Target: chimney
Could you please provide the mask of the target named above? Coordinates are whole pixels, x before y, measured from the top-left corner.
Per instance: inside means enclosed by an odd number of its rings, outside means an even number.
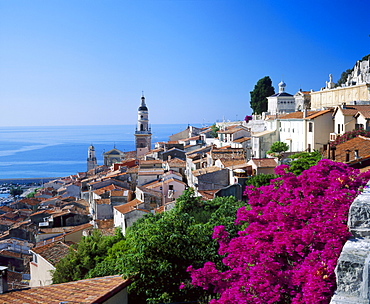
[[[307,116],[307,108],[304,108],[303,113],[303,118],[306,118]]]
[[[8,291],[7,275],[7,271],[8,267],[2,266],[0,266],[0,294],[2,294]]]
[[[346,160],[344,161],[349,162],[350,158],[350,150],[346,150]]]
[[[333,147],[331,148],[332,152],[332,160],[335,161],[335,153],[336,147]]]

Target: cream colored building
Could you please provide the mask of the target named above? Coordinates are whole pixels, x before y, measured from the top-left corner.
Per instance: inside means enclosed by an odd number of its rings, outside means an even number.
[[[63,258],[68,254],[69,250],[69,246],[64,243],[60,241],[59,241],[37,247],[31,250],[33,257],[32,261],[30,263],[30,274],[31,278],[30,283],[30,287],[46,286],[52,284],[52,271],[55,271],[55,265]]]
[[[370,100],[370,84],[360,84],[347,87],[339,87],[332,89],[325,89],[315,92],[311,92],[311,109],[314,110],[325,109],[323,108],[333,107],[344,104],[354,104],[354,102],[358,103],[369,102]]]
[[[332,110],[325,110],[321,111],[311,111],[307,113],[303,112],[296,112],[288,114],[285,116],[280,118],[280,124],[279,133],[280,141],[286,143],[289,147],[289,152],[297,152],[318,150],[328,143],[330,134],[333,130]]]
[[[319,91],[315,92],[311,91],[311,109],[315,110],[342,105],[344,104],[351,105],[368,104],[370,100],[370,59],[362,61],[358,61],[354,67],[352,73],[348,77],[346,82],[340,87],[336,87],[332,80],[332,74],[329,75],[330,80],[326,82],[326,86]]]

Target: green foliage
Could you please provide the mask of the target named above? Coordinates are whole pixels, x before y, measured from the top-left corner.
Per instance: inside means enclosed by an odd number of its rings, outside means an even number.
[[[336,86],[340,86],[346,82],[348,77],[348,75],[349,75],[353,72],[354,68],[354,67],[351,69],[347,69],[346,71],[342,72],[341,76],[337,83],[336,82]],[[361,61],[368,60],[370,56],[370,54],[366,55],[359,61]]]
[[[272,156],[276,157],[280,160],[281,160],[283,156],[283,152],[285,152],[289,150],[289,146],[286,143],[278,141],[274,143],[273,143],[271,147],[270,146],[270,150],[266,152],[268,154]]]
[[[102,236],[100,230],[93,230],[92,235],[83,237],[79,243],[71,247],[68,255],[64,258],[56,265],[56,269],[53,273],[53,283],[60,283],[79,280],[82,279],[87,278],[88,271],[94,267],[105,258],[109,248],[119,241],[123,239],[122,233],[117,229],[115,236]]]
[[[217,124],[213,124],[211,127],[211,131],[210,134],[213,138],[217,138],[218,137],[218,133],[216,133],[220,130],[219,129],[216,125]]]
[[[269,185],[271,180],[277,178],[278,176],[274,174],[259,174],[249,178],[246,182],[247,187],[248,186],[252,185],[255,187],[259,187],[267,185]]]
[[[346,82],[348,77],[348,75],[350,75],[352,73],[353,69],[347,69],[347,70],[341,73],[341,77],[340,78],[336,84],[336,86],[340,86]]]
[[[260,114],[267,111],[267,108],[268,102],[267,98],[275,93],[274,87],[272,86],[272,82],[269,76],[265,76],[265,77],[259,80],[258,81],[254,88],[254,90],[250,92],[251,98],[250,105],[253,110],[254,114]]]
[[[37,190],[41,189],[39,188],[35,189],[35,190],[31,192],[26,195],[26,198],[33,198],[37,192]]]
[[[304,171],[317,164],[318,161],[322,159],[322,155],[318,151],[315,151],[311,152],[303,152],[292,155],[291,159],[293,159],[290,164],[289,171],[296,175],[296,176],[300,175]]]
[[[135,222],[133,226],[127,229],[125,238],[111,247],[105,259],[89,272],[89,277],[109,275],[120,273],[125,277],[136,276],[136,278],[129,288],[129,298],[131,303],[162,303],[190,301],[208,301],[210,291],[206,291],[200,288],[179,289],[180,284],[190,279],[186,270],[188,266],[193,265],[203,266],[204,262],[211,260],[222,267],[221,259],[218,255],[218,246],[216,241],[212,239],[213,226],[224,225],[231,235],[236,236],[240,226],[235,226],[234,221],[236,217],[236,211],[245,203],[236,201],[234,197],[216,198],[211,201],[202,201],[194,195],[193,189],[188,189],[177,201],[176,205],[172,210],[156,215],[149,214]]]
[[[14,198],[21,195],[23,192],[23,191],[20,186],[16,187],[12,186],[10,189],[10,195],[14,197]]]
[[[273,143],[268,152],[267,150],[267,154],[278,153],[280,153],[285,152],[289,150],[289,146],[286,143],[278,141],[274,143]]]

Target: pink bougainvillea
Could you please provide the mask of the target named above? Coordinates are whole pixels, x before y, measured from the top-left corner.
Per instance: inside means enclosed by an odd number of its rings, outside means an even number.
[[[305,171],[298,177],[287,171],[287,166],[279,166],[276,173],[281,176],[272,181],[270,185],[257,188],[250,186],[245,190],[251,210],[244,208],[238,209],[236,224],[250,223],[236,238],[230,238],[223,226],[215,227],[213,237],[220,243],[219,254],[224,256],[223,261],[228,270],[223,272],[218,270],[213,263],[208,262],[200,269],[189,268],[193,285],[207,289],[212,288],[218,295],[218,300],[212,300],[211,304],[234,304],[303,303],[328,303],[335,289],[335,278],[334,269],[342,248],[349,235],[348,229],[346,224],[349,206],[370,177],[369,173],[362,174],[344,164],[322,159],[318,164]]]

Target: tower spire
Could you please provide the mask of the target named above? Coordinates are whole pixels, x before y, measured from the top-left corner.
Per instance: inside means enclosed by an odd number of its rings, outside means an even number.
[[[135,135],[135,139],[137,156],[140,156],[151,150],[151,130],[149,126],[148,111],[148,109],[145,102],[144,92],[142,91],[141,101],[141,105],[138,109],[138,120]]]

